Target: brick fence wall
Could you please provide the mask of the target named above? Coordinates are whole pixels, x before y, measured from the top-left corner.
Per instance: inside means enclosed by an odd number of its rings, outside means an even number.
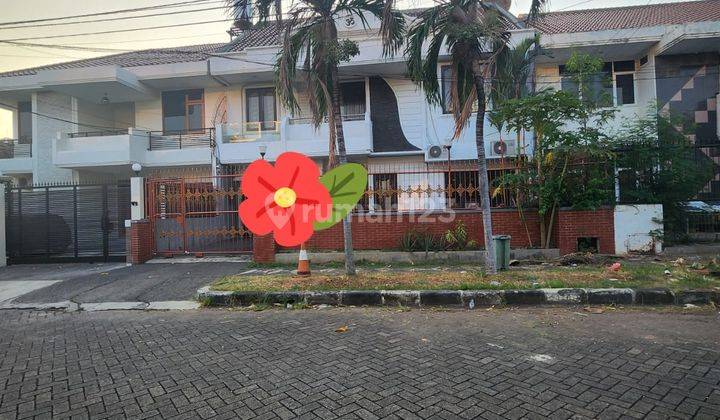
[[[461,221],[465,224],[471,239],[476,241],[479,246],[485,246],[482,225],[482,213],[478,211],[457,212],[453,215],[441,212],[424,215],[420,214],[366,215],[354,215],[353,220],[353,248],[360,250],[398,250],[402,236],[408,231],[413,229],[442,235]],[[589,237],[598,239],[599,253],[614,254],[614,208],[603,208],[593,211],[578,211],[561,209],[558,213],[551,240],[551,246],[559,248],[562,255],[578,251],[578,238]],[[525,211],[524,216],[526,224],[523,223],[516,209],[494,210],[492,215],[494,235],[511,235],[511,247],[517,248],[540,247],[540,238],[539,217],[536,210]],[[318,251],[343,249],[342,225],[338,224],[329,229],[315,233],[308,244],[308,249]]]
[[[410,230],[426,231],[436,234],[443,234],[448,230],[454,228],[460,221],[464,223],[471,239],[476,241],[481,246],[485,245],[482,228],[482,213],[477,211],[468,211],[455,213],[435,212],[427,214],[419,213],[409,213],[366,215],[354,215],[352,220],[353,242],[353,248],[359,250],[398,249],[403,235]],[[492,215],[494,234],[504,234],[512,236],[511,247],[522,248],[539,245],[539,220],[536,212],[526,212],[525,216],[528,226],[530,242],[525,228],[520,220],[517,210],[495,210]],[[308,243],[308,248],[312,250],[343,250],[342,224],[340,223],[331,228],[323,231],[316,232]]]
[[[353,248],[357,250],[399,250],[402,236],[410,230],[426,231],[436,234],[443,234],[461,221],[464,223],[471,239],[476,241],[479,246],[484,246],[482,223],[482,213],[478,211],[465,211],[453,213],[437,212],[427,214],[417,213],[409,213],[370,215],[354,215],[352,219],[353,241]],[[588,237],[597,238],[600,253],[612,254],[615,250],[614,237],[614,208],[604,208],[594,211],[576,211],[564,209],[559,211],[553,232],[552,246],[559,248],[561,254],[576,252],[578,248],[578,238]],[[511,244],[513,248],[540,247],[539,218],[535,210],[525,212],[526,227],[516,209],[493,210],[492,216],[494,233],[512,236]],[[134,264],[145,262],[152,257],[152,232],[148,221],[133,221],[128,237],[130,248],[128,252],[128,261]],[[340,223],[331,228],[315,233],[307,245],[310,251],[343,250],[342,224]],[[278,249],[286,249],[276,245],[271,235],[253,237],[253,257],[256,262],[272,262]]]
[[[615,254],[614,208],[604,208],[593,211],[584,211],[562,210],[558,212],[558,217],[556,227],[553,233],[556,239],[558,248],[563,255],[577,251],[578,239],[586,237],[597,238],[598,242],[599,252],[605,254]]]

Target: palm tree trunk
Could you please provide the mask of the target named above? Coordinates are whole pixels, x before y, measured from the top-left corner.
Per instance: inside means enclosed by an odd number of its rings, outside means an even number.
[[[521,192],[519,188],[516,191],[516,204],[520,219],[525,229],[528,241],[529,248],[533,247],[532,239],[524,212],[523,207]],[[522,155],[524,151],[523,136],[521,130],[518,128],[516,132],[517,151],[516,160],[516,165],[517,173],[521,173],[522,169]],[[519,124],[516,125],[519,127]]]
[[[474,60],[473,64],[474,82],[477,93],[478,107],[478,111],[476,117],[476,137],[475,135],[478,161],[479,192],[481,200],[481,206],[483,221],[484,240],[486,249],[485,260],[486,272],[489,274],[497,274],[497,268],[495,258],[495,249],[493,237],[490,198],[489,187],[489,183],[485,153],[484,132],[484,123],[486,108],[486,104],[484,86],[484,80],[482,76],[482,69],[479,60]]]
[[[346,148],[344,140],[344,135],[340,104],[341,102],[341,93],[339,85],[337,67],[332,70],[332,108],[334,124],[335,136],[338,148],[338,154],[340,164],[347,164]],[[343,226],[344,246],[346,274],[351,276],[356,274],[353,252],[351,222],[351,211],[343,220]]]

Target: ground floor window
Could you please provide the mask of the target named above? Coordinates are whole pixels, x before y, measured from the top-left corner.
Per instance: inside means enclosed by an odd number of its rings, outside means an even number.
[[[378,211],[386,211],[397,210],[398,206],[398,193],[397,174],[391,173],[387,173],[383,174],[373,174],[373,210]]]
[[[475,170],[469,171],[451,171],[445,174],[445,181],[446,195],[448,198],[448,208],[455,209],[477,209],[481,207],[479,187],[479,172]],[[511,207],[511,198],[509,192],[503,188],[498,189],[503,175],[510,170],[488,170],[488,176],[490,189],[489,193],[491,207]]]

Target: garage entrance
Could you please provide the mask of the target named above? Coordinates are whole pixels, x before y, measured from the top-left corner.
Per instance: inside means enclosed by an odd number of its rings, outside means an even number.
[[[124,261],[126,254],[126,243],[124,221],[130,218],[130,186],[127,180],[113,183],[88,184],[45,185],[20,187],[9,187],[6,192],[6,236],[8,259],[9,264],[48,262],[104,261]]]

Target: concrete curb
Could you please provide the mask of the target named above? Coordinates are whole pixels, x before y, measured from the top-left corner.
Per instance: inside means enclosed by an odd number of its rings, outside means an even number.
[[[636,305],[649,305],[720,304],[720,292],[698,290],[675,292],[668,289],[570,289],[494,290],[425,290],[421,291],[387,290],[352,291],[232,292],[212,291],[208,286],[198,290],[198,299],[204,306],[229,307],[243,307],[258,303],[275,304],[285,304],[302,303],[311,305],[358,306],[452,307],[462,307],[472,309],[479,306],[508,305],[583,304],[605,305],[609,304]]]

